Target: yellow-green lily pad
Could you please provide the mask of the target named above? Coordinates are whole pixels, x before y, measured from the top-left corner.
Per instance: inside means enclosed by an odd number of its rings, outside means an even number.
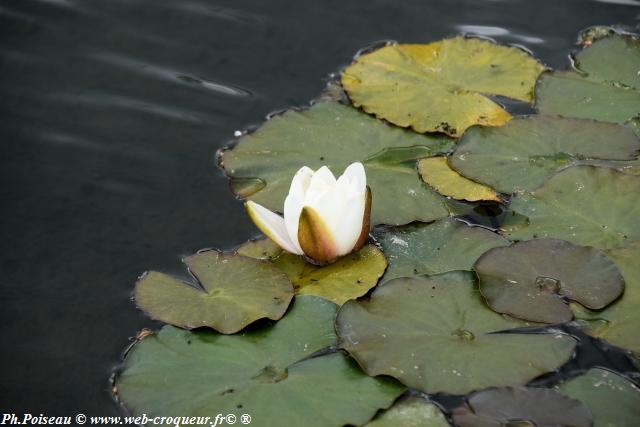
[[[238,253],[261,259],[267,259],[276,267],[285,273],[293,283],[296,295],[316,295],[330,300],[339,305],[343,304],[347,301],[366,294],[371,288],[375,286],[387,267],[387,261],[383,252],[374,245],[370,244],[365,246],[357,252],[347,255],[328,265],[320,266],[309,263],[304,257],[291,254],[283,251],[270,241],[260,240],[247,242],[238,249]]]
[[[575,70],[546,73],[541,76],[536,88],[536,104],[538,111],[545,113],[558,114],[568,117],[588,118],[619,123],[623,123],[640,112],[640,41],[637,36],[618,34],[612,31],[606,37],[586,38],[584,48],[575,57],[573,62]]]
[[[340,346],[349,352],[369,375],[390,375],[409,387],[432,393],[464,394],[485,387],[522,385],[542,374],[556,369],[572,356],[576,342],[573,338],[560,333],[546,334],[494,333],[528,324],[496,313],[485,306],[474,284],[472,273],[458,271],[436,276],[419,276],[396,279],[376,288],[368,299],[352,300],[341,307],[335,322]]]
[[[362,425],[372,418],[378,410],[389,407],[404,388],[389,379],[367,377],[354,362],[340,352],[336,352],[317,357],[309,357],[335,342],[333,323],[336,307],[330,302],[317,297],[305,296],[296,298],[291,310],[283,319],[272,325],[265,325],[240,335],[226,336],[208,330],[188,331],[166,326],[158,332],[144,337],[129,350],[114,382],[117,398],[133,416],[172,416],[191,417],[235,414],[240,425],[240,414],[249,414],[253,425],[280,427],[305,425],[313,427],[340,426],[347,424]]]
[[[640,354],[640,309],[640,240],[624,246],[606,251],[607,255],[613,260],[621,271],[625,281],[625,291],[623,297],[610,306],[600,311],[589,310],[577,305],[573,307],[577,318],[589,321],[584,324],[585,332],[596,337],[604,339],[612,344]]]
[[[486,301],[493,310],[526,320],[545,323],[558,323],[569,322],[574,315],[565,300],[577,301],[584,306],[594,309],[602,309],[618,298],[624,290],[624,280],[616,264],[601,251],[593,247],[577,246],[563,240],[542,238],[519,242],[507,247],[493,248],[481,256],[476,262],[474,268],[479,278],[479,288]]]
[[[624,161],[635,159],[640,149],[640,141],[630,128],[616,124],[583,119],[574,119],[540,115],[517,118],[498,128],[473,127],[466,132],[449,161],[452,168],[471,179],[490,186],[503,193],[511,193],[525,190],[530,191],[539,187],[548,177],[561,170],[574,165],[587,164],[597,159]]]
[[[628,380],[613,372],[598,368],[592,368],[583,375],[569,380],[556,387],[559,392],[574,399],[578,399],[585,404],[593,414],[594,422],[593,427],[633,427],[637,425],[640,418],[640,389]]]
[[[440,194],[459,200],[476,201],[490,201],[503,202],[502,197],[493,189],[485,185],[476,182],[461,175],[449,166],[447,157],[441,156],[419,159],[418,166],[418,170],[423,180]]]
[[[506,218],[502,226],[506,236],[513,240],[520,240],[538,237],[554,237],[570,241],[579,245],[593,246],[603,249],[612,248],[633,240],[640,240],[640,228],[637,223],[640,216],[640,204],[637,199],[640,189],[640,176],[624,174],[612,169],[588,166],[575,166],[564,170],[553,176],[538,189],[529,194],[517,194],[511,201],[510,208],[515,214]]]
[[[187,257],[183,260],[195,280],[190,284],[164,273],[152,271],[145,274],[137,282],[135,288],[135,301],[138,307],[144,311],[154,319],[187,329],[202,327],[209,327],[226,334],[235,333],[257,320],[264,318],[276,320],[283,316],[294,294],[291,282],[286,275],[269,263],[238,255],[227,255],[214,250],[208,250]]]
[[[587,407],[580,401],[563,395],[552,389],[518,387],[516,388],[494,388],[477,392],[468,397],[466,403],[453,410],[453,420],[457,427],[501,427],[506,426],[521,427],[540,426],[593,427],[593,416]]]
[[[511,115],[485,95],[499,95],[527,102],[532,101],[534,84],[544,67],[526,52],[514,47],[501,46],[486,40],[458,37],[425,44],[393,44],[360,56],[342,73],[342,83],[354,105],[402,127],[410,127],[417,132],[442,132],[455,137],[462,135],[467,128],[474,125],[500,126],[510,120]]]
[[[401,400],[379,415],[373,420],[365,425],[365,427],[449,427],[449,423],[443,413],[438,406],[431,402],[419,397],[408,397]]]
[[[471,270],[476,260],[489,249],[496,247],[509,245],[510,242],[499,235],[484,228],[467,226],[464,222],[452,219],[443,219],[430,224],[418,223],[400,227],[388,228],[377,232],[376,237],[382,248],[389,262],[389,266],[382,280],[383,283],[398,277],[404,277],[427,274],[432,275],[458,270]]]
[[[440,136],[427,136],[396,128],[352,108],[336,102],[327,101],[318,103],[304,111],[291,110],[268,121],[254,132],[241,137],[236,145],[221,152],[219,161],[230,180],[232,188],[238,196],[250,199],[273,211],[281,211],[294,174],[304,165],[316,170],[326,164],[334,174],[341,174],[348,165],[355,161],[362,161],[365,167],[367,183],[373,191],[371,224],[384,224],[400,225],[415,221],[431,221],[449,215],[442,198],[422,182],[415,168],[416,160],[448,151],[453,146],[453,140]]]

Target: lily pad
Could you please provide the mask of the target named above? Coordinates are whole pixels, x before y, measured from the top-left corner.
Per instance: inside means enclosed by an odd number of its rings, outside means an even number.
[[[432,403],[422,398],[416,397],[408,397],[398,402],[393,406],[378,416],[372,421],[365,425],[367,427],[449,427],[449,424],[439,407]]]
[[[304,257],[291,254],[283,251],[270,241],[258,240],[246,243],[238,249],[238,253],[261,259],[269,259],[275,266],[286,274],[294,284],[294,288],[297,295],[316,295],[330,300],[339,305],[365,294],[375,286],[387,267],[387,262],[383,252],[374,245],[366,245],[357,252],[343,257],[331,264],[319,266],[307,262]]]
[[[540,426],[556,426],[591,427],[593,420],[592,414],[582,402],[565,396],[551,389],[518,387],[519,388],[496,388],[480,391],[473,394],[467,399],[468,403],[453,410],[453,419],[455,424],[460,427]]]
[[[339,311],[336,323],[340,346],[348,351],[369,375],[391,375],[406,385],[430,393],[464,394],[474,390],[494,386],[521,385],[542,374],[556,369],[572,356],[576,341],[565,334],[543,334],[493,333],[527,324],[490,311],[484,304],[473,282],[472,274],[468,272],[452,272],[437,276],[424,276],[395,279],[375,289],[369,300],[355,300],[347,302]]]
[[[269,238],[257,238],[248,241],[240,245],[236,250],[238,254],[249,257],[262,260],[272,260],[276,259],[284,253],[287,253],[284,250]]]
[[[480,227],[471,227],[460,221],[452,219],[443,219],[430,224],[423,224],[419,223],[401,227],[385,229],[376,236],[389,262],[389,266],[382,280],[383,283],[395,278],[426,274],[433,275],[458,270],[471,270],[475,261],[486,251],[495,247],[508,245],[509,241],[495,233]]]
[[[191,332],[168,326],[138,342],[128,353],[115,383],[119,400],[134,415],[146,414],[150,417],[174,415],[187,416],[211,416],[219,413],[250,414],[254,424],[264,426],[341,426],[345,424],[361,425],[369,420],[378,409],[388,407],[403,390],[397,383],[384,379],[371,378],[362,373],[350,359],[339,352],[312,358],[308,356],[334,342],[333,321],[336,309],[334,304],[316,297],[301,297],[296,299],[291,311],[280,321],[275,324],[235,336],[226,336],[203,330]]]
[[[640,335],[638,331],[640,327],[640,272],[640,242],[636,241],[622,247],[612,249],[606,252],[622,272],[625,282],[625,291],[623,297],[602,311],[592,311],[579,306],[573,307],[577,318],[590,321],[585,325],[587,334],[604,339],[612,344],[640,354]]]
[[[164,273],[152,271],[147,273],[138,280],[135,287],[135,300],[137,305],[154,319],[177,326],[189,329],[206,326],[226,334],[237,332],[258,319],[267,318],[274,320],[280,319],[284,314],[294,294],[292,285],[288,277],[272,265],[239,255],[227,255],[211,249],[188,257],[183,260],[197,282],[187,283]]]
[[[585,374],[570,380],[557,387],[560,393],[582,401],[593,412],[594,422],[594,427],[632,427],[637,425],[640,418],[640,390],[628,380],[618,374],[599,368],[592,368]]]
[[[539,112],[557,114],[569,117],[594,118],[598,120],[622,123],[640,112],[640,77],[637,72],[640,68],[640,40],[634,36],[618,34],[611,34],[610,36],[588,41],[586,47],[576,55],[574,61],[575,71],[558,71],[542,74],[536,88],[536,105]]]
[[[326,164],[334,174],[340,175],[349,164],[355,161],[362,161],[366,169],[367,183],[373,191],[372,210],[372,224],[384,223],[398,225],[414,221],[430,221],[447,216],[448,212],[441,197],[426,186],[417,174],[415,163],[417,159],[442,153],[450,149],[453,143],[450,138],[420,135],[391,126],[354,109],[336,102],[321,102],[304,111],[289,111],[268,121],[256,131],[241,138],[234,147],[221,152],[220,164],[231,181],[232,187],[238,196],[250,199],[274,211],[281,211],[292,179],[296,171],[303,165],[316,169]]]
[[[520,215],[508,216],[502,226],[505,233],[511,240],[520,240],[538,237],[556,237],[581,245],[588,245],[606,249],[621,245],[628,241],[640,239],[640,228],[637,220],[640,216],[640,205],[634,195],[640,194],[640,177],[621,173],[612,169],[587,166],[576,166],[564,170],[553,176],[542,186],[530,194],[518,194],[511,201],[510,209]],[[526,217],[526,221],[522,221],[521,215]]]
[[[517,48],[498,45],[486,40],[458,37],[427,44],[393,44],[361,56],[343,72],[342,83],[354,105],[402,127],[410,127],[417,132],[442,132],[455,137],[462,135],[467,128],[473,125],[501,126],[512,117],[486,94],[499,95],[527,102],[533,101],[534,83],[544,67],[527,53]]]
[[[440,194],[460,200],[475,201],[488,200],[499,202],[504,202],[498,193],[491,188],[473,181],[461,175],[450,167],[448,163],[447,157],[431,157],[422,159],[418,163],[418,170],[423,180]]]
[[[489,128],[475,127],[466,132],[449,161],[452,168],[469,178],[488,185],[503,193],[510,193],[525,190],[535,190],[552,174],[573,165],[585,164],[592,159],[633,160],[640,149],[640,141],[631,129],[617,124],[581,119],[568,119],[557,117],[540,115],[514,119],[500,128]]]
[[[604,308],[620,296],[624,289],[624,280],[615,263],[601,251],[592,247],[577,246],[563,240],[553,239],[534,239],[517,243],[509,247],[502,247],[489,250],[478,259],[474,267],[479,279],[479,289],[490,307],[497,312],[508,314],[526,320],[545,323],[562,323],[570,321],[574,316],[565,299],[576,301],[592,310]]]

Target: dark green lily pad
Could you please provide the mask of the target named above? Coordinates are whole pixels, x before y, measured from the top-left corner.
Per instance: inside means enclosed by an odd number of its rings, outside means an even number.
[[[593,246],[603,249],[611,248],[632,240],[640,239],[640,228],[637,223],[640,216],[640,206],[635,195],[640,194],[640,177],[621,173],[612,169],[587,166],[579,166],[566,169],[552,177],[542,186],[530,194],[518,194],[511,201],[510,209],[520,215],[508,216],[502,226],[507,237],[513,240],[520,240],[538,237],[555,237],[570,241],[576,244]],[[527,218],[522,222],[522,216]]]
[[[640,390],[628,380],[617,374],[600,368],[592,368],[585,374],[570,380],[557,387],[560,393],[581,401],[591,410],[594,418],[594,427],[636,427],[640,418]]]
[[[441,275],[398,278],[375,289],[369,300],[348,301],[339,311],[336,323],[340,346],[348,351],[369,375],[391,375],[406,385],[430,393],[444,392],[454,394],[464,394],[474,390],[494,386],[521,385],[542,374],[556,369],[571,357],[576,343],[571,337],[561,334],[497,334],[491,333],[526,325],[526,323],[495,313],[485,306],[474,284],[472,274],[468,272],[452,272]]]
[[[292,285],[288,277],[272,265],[239,255],[227,255],[214,250],[210,250],[191,255],[183,260],[197,281],[196,283],[187,283],[166,274],[152,271],[147,273],[138,280],[135,287],[135,300],[138,307],[155,319],[177,326],[189,329],[206,326],[226,334],[237,332],[258,319],[267,318],[274,320],[280,319],[284,314],[294,294]]]
[[[568,119],[550,116],[532,116],[524,118],[517,118],[498,128],[473,127],[466,132],[456,150],[450,158],[449,163],[452,167],[466,177],[488,185],[504,193],[536,189],[552,174],[573,165],[583,164],[592,159],[633,160],[640,149],[640,141],[630,128],[615,124],[582,119]]]
[[[452,219],[443,219],[430,224],[413,224],[406,226],[386,229],[376,235],[389,262],[389,266],[382,280],[383,283],[395,278],[426,274],[433,275],[458,270],[471,270],[474,263],[478,257],[491,248],[508,245],[509,241],[495,233],[479,227],[471,227],[460,221]]]
[[[615,263],[601,251],[592,247],[577,246],[563,240],[553,239],[534,239],[517,243],[509,247],[502,247],[489,250],[478,259],[474,267],[479,279],[479,289],[490,307],[497,312],[508,314],[526,320],[545,323],[562,323],[570,321],[574,316],[565,299],[576,301],[592,310],[604,308],[620,296],[624,289],[624,280]]]
[[[590,118],[605,121],[621,123],[640,113],[640,77],[637,72],[640,68],[640,42],[636,36],[615,34],[603,38],[586,40],[586,47],[576,55],[574,61],[575,71],[558,71],[543,74],[538,81],[536,88],[536,106],[540,112],[562,115],[568,117]]]
[[[432,403],[422,398],[416,397],[409,397],[403,399],[368,423],[365,427],[449,427],[449,424],[439,407]]]
[[[375,286],[387,267],[387,261],[383,252],[374,245],[366,245],[357,252],[347,255],[328,265],[318,266],[307,262],[304,257],[287,253],[279,249],[275,243],[268,243],[262,240],[247,242],[238,249],[238,253],[261,259],[269,259],[273,264],[287,275],[293,283],[296,295],[316,295],[330,300],[339,305],[343,304],[348,300],[362,296]]]
[[[231,180],[232,187],[238,196],[250,199],[274,211],[281,211],[292,179],[297,170],[305,165],[315,170],[326,164],[335,175],[340,175],[351,162],[360,161],[364,163],[367,176],[367,182],[373,191],[372,212],[372,223],[403,224],[416,220],[429,221],[447,216],[448,212],[441,197],[425,185],[418,175],[415,164],[416,159],[446,152],[454,144],[450,138],[420,135],[391,126],[353,108],[334,102],[321,102],[304,111],[289,111],[268,121],[256,131],[240,138],[238,144],[220,154],[220,163]]]
[[[339,352],[313,358],[307,358],[318,350],[334,343],[333,321],[336,306],[320,297],[297,297],[290,312],[276,324],[234,336],[226,336],[203,330],[192,332],[168,327],[139,341],[127,354],[123,367],[115,382],[118,398],[133,415],[164,416],[172,415],[189,416],[214,416],[219,413],[250,414],[254,425],[269,426],[341,426],[345,424],[361,425],[369,420],[379,408],[387,408],[404,389],[390,380],[367,377],[350,359]]]
[[[602,311],[592,311],[579,306],[573,306],[577,318],[589,321],[583,325],[588,334],[604,339],[612,344],[640,354],[640,309],[640,242],[636,241],[622,247],[609,250],[606,253],[616,264],[623,274],[625,281],[625,291],[623,297]]]
[[[592,414],[582,402],[565,396],[551,389],[518,387],[519,388],[494,388],[473,393],[467,400],[468,403],[453,410],[453,420],[458,427],[501,427],[505,426],[522,427],[549,427],[556,426],[591,427],[593,420]]]

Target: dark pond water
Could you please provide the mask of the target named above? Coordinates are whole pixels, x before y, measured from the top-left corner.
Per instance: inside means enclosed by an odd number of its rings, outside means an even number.
[[[110,396],[109,376],[130,340],[142,327],[154,327],[130,302],[132,286],[138,274],[150,268],[183,274],[179,257],[204,247],[232,247],[256,233],[215,164],[215,153],[238,130],[260,122],[269,111],[305,103],[321,91],[326,76],[347,63],[357,49],[382,39],[416,42],[430,41],[465,31],[488,35],[501,42],[522,44],[551,67],[562,67],[580,29],[596,24],[638,25],[640,2],[635,0],[601,1],[553,0],[469,1],[337,1],[72,0],[0,0],[0,102],[1,244],[0,410],[67,415],[78,412],[106,415],[120,413]],[[597,351],[584,360],[599,359]]]

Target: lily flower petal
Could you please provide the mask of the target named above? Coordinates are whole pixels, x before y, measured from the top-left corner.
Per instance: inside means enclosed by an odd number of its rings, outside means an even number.
[[[300,217],[300,222],[298,230],[298,240],[305,254],[312,259],[319,262],[326,263],[334,261],[338,256],[338,249],[332,232],[323,219],[315,209],[306,205],[302,210]]]
[[[327,166],[323,166],[314,173],[311,179],[309,186],[307,190],[307,195],[311,195],[319,193],[323,193],[336,187],[336,178]]]
[[[337,180],[337,187],[340,194],[341,200],[338,204],[340,210],[337,224],[335,224],[334,235],[337,236],[337,242],[339,249],[339,255],[344,255],[360,248],[355,248],[356,244],[359,240],[362,233],[366,204],[366,177],[364,167],[361,163],[357,162],[350,165]],[[367,223],[367,233],[364,238],[366,240],[369,225]]]
[[[370,192],[365,190],[365,194],[351,197],[346,200],[346,207],[343,211],[340,221],[335,232],[340,256],[348,254],[361,248],[368,237],[370,224],[369,225],[370,209]]]
[[[259,229],[268,237],[285,250],[298,255],[303,255],[302,250],[297,247],[298,245],[294,245],[290,238],[286,228],[284,219],[275,213],[252,201],[248,201],[245,205],[246,210],[250,217]]]
[[[313,175],[314,177],[314,172],[310,167],[304,166],[297,171],[292,180],[289,192],[289,195],[294,195],[303,199],[310,185]]]
[[[366,175],[364,167],[362,163],[358,162],[354,162],[346,168],[343,174],[338,179],[338,183],[342,180],[346,180],[352,183],[356,191],[362,194],[366,191]]]
[[[291,241],[297,250],[301,253],[303,252],[298,242],[298,231],[299,219],[304,203],[306,193],[311,181],[314,171],[306,166],[300,169],[295,175],[291,184],[289,193],[285,200],[284,207],[284,219],[287,233]]]
[[[357,251],[363,247],[369,235],[370,230],[371,226],[370,221],[371,212],[372,196],[371,190],[368,185],[366,188],[365,202],[365,206],[363,214],[362,225],[360,235],[352,251]]]

